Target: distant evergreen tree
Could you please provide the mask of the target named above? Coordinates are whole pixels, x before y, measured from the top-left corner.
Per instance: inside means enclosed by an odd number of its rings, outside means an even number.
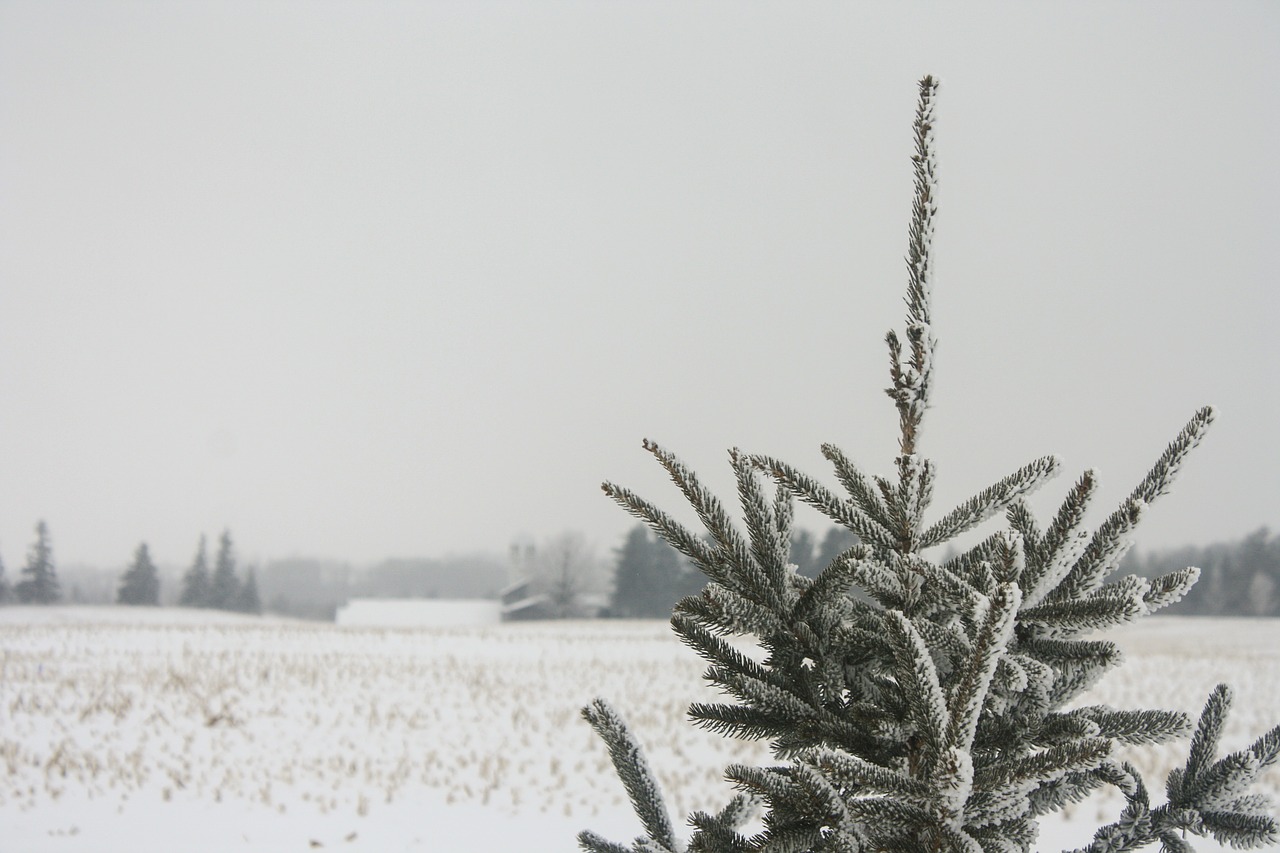
[[[37,538],[28,555],[27,562],[22,571],[22,580],[13,588],[17,598],[21,603],[50,604],[57,603],[61,598],[61,592],[55,569],[47,525],[42,519],[36,526]]]
[[[159,602],[159,579],[157,570],[150,557],[147,543],[141,543],[136,550],[133,562],[123,575],[117,596],[117,603],[128,605],[143,605],[156,606]]]
[[[678,600],[696,589],[694,573],[687,569],[679,554],[667,543],[651,535],[650,531],[641,524],[629,530],[623,545],[617,552],[614,589],[611,598],[610,611],[613,615],[624,618],[666,618]]]
[[[206,548],[206,537],[202,534],[199,540],[198,549],[191,565],[183,576],[179,605],[189,607],[210,607],[210,599],[211,581],[207,563]]]
[[[255,567],[248,567],[246,580],[239,588],[233,609],[248,614],[260,614],[262,610]]]
[[[235,609],[239,599],[240,585],[237,575],[231,537],[228,530],[224,530],[220,537],[218,552],[215,559],[215,564],[210,583],[208,606],[220,609]]]
[[[820,570],[821,566],[815,558],[816,550],[816,543],[813,535],[809,530],[796,527],[792,533],[788,562],[795,566],[798,573],[807,577],[815,577]]]
[[[814,560],[816,566],[818,570],[824,569],[859,543],[859,537],[852,531],[842,526],[831,526],[827,531],[817,549]],[[812,577],[817,576],[816,571]]]
[[[813,579],[838,556],[858,543],[857,535],[845,528],[832,526],[828,529],[819,542],[808,529],[799,528],[793,529],[789,561],[800,575]]]
[[[1182,713],[1080,704],[1081,694],[1122,661],[1116,643],[1086,636],[1160,610],[1183,596],[1199,575],[1190,567],[1150,580],[1133,575],[1110,581],[1147,506],[1162,496],[1213,418],[1212,409],[1199,410],[1124,502],[1091,534],[1082,525],[1097,486],[1093,471],[1083,473],[1046,527],[1037,523],[1024,497],[1061,468],[1054,456],[1036,460],[927,524],[936,467],[916,451],[932,388],[935,344],[929,311],[934,204],[933,107],[936,83],[924,78],[916,117],[915,200],[909,237],[906,340],[890,332],[890,389],[901,433],[891,476],[869,476],[833,445],[823,446],[845,496],[770,456],[731,453],[745,533],[689,469],[658,444],[644,442],[692,505],[711,537],[707,541],[634,492],[606,482],[604,491],[692,560],[710,581],[702,593],[679,602],[671,622],[680,638],[711,663],[706,679],[734,701],[690,706],[693,721],[723,735],[772,741],[777,762],[769,767],[729,766],[725,775],[742,792],[718,813],[693,813],[688,846],[680,842],[639,745],[615,711],[599,698],[582,713],[604,740],[645,832],[630,848],[584,831],[579,844],[593,853],[719,853],[827,851],[834,853],[1028,853],[1035,848],[1039,819],[1109,784],[1127,800],[1118,820],[1098,830],[1086,853],[1124,853],[1157,843],[1168,853],[1192,851],[1188,837],[1209,835],[1233,847],[1258,847],[1280,838],[1267,798],[1248,790],[1280,754],[1280,727],[1220,760],[1217,754],[1232,694],[1224,685],[1212,691],[1197,727]],[[856,534],[860,542],[810,580],[789,569],[795,497]],[[1167,802],[1155,807],[1138,768],[1117,756],[1121,744],[1158,744],[1191,734],[1189,757],[1166,781]],[[1008,524],[942,564],[923,556],[998,514]],[[738,831],[754,800],[766,807],[762,831],[749,838]],[[728,636],[753,636],[764,656],[748,654]],[[846,591],[859,586],[870,600],[856,600]]]

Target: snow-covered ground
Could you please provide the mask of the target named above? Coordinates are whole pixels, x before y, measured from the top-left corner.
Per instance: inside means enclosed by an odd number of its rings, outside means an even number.
[[[683,715],[689,701],[708,698],[700,660],[677,642],[664,622],[547,623],[440,629],[351,628],[195,611],[110,608],[0,608],[0,850],[75,852],[366,850],[387,851],[574,850],[576,832],[586,827],[624,842],[639,832],[602,746],[578,715],[579,707],[601,694],[619,708],[645,743],[677,815],[722,804],[730,794],[720,775],[725,763],[768,760],[760,746],[727,741],[688,726]],[[1123,707],[1168,707],[1197,713],[1212,686],[1226,680],[1238,693],[1227,746],[1243,746],[1280,718],[1280,620],[1149,620],[1118,635],[1129,660],[1090,699]],[[1099,821],[1114,819],[1114,803],[1090,803],[1042,827],[1041,851],[1083,845]],[[1178,753],[1164,747],[1134,755],[1156,790]]]

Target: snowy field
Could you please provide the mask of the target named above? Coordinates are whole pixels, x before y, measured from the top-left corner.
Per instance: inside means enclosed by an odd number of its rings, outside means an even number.
[[[623,712],[645,744],[679,819],[691,809],[721,806],[730,793],[719,777],[726,762],[767,760],[758,745],[727,742],[683,722],[688,702],[712,697],[701,683],[702,662],[675,640],[664,622],[547,623],[429,630],[352,628],[178,610],[141,611],[113,608],[0,608],[0,850],[159,853],[186,851],[571,851],[584,827],[625,842],[639,832],[603,749],[577,711],[593,697],[603,694]],[[1211,688],[1224,680],[1238,693],[1227,746],[1241,747],[1280,719],[1280,620],[1197,620],[1166,618],[1134,626],[1118,636],[1129,660],[1090,699],[1123,707],[1174,707],[1196,714]],[[1039,848],[1046,851],[1084,844],[1098,821],[1114,819],[1114,804],[1089,802],[1044,828]],[[1156,791],[1177,753],[1166,747],[1135,756]],[[1280,791],[1280,777],[1267,779],[1273,797]],[[1199,850],[1220,849],[1197,840]]]

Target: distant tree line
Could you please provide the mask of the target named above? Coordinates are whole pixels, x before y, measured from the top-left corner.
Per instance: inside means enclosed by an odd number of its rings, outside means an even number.
[[[203,535],[195,565],[184,580],[182,605],[214,607],[251,613],[261,612],[254,571],[251,567],[247,578],[242,584],[237,576],[229,531],[222,534],[216,569],[210,577],[205,569],[201,580],[201,568],[205,564]],[[4,563],[0,558],[0,604],[12,603],[49,605],[62,603],[63,595],[54,560],[48,525],[42,520],[36,525],[36,539],[29,552],[18,583],[11,584],[6,574]],[[144,541],[136,549],[131,563],[120,577],[115,602],[125,605],[158,606],[160,596],[160,577],[147,545]]]
[[[1237,541],[1144,554],[1130,553],[1120,567],[1121,572],[1154,577],[1189,566],[1201,568],[1200,579],[1184,600],[1168,608],[1168,613],[1180,615],[1232,616],[1280,616],[1280,537],[1263,527]]]
[[[259,614],[263,609],[304,618],[331,620],[337,608],[352,598],[496,598],[513,577],[528,576],[550,603],[542,615],[554,617],[600,615],[624,618],[668,618],[677,600],[699,591],[705,581],[678,553],[641,524],[628,531],[610,561],[596,560],[577,534],[552,538],[539,549],[530,545],[510,564],[482,555],[438,559],[418,558],[389,559],[359,573],[342,562],[303,558],[277,560],[266,564],[261,580],[252,566],[240,577],[229,530],[223,532],[211,567],[205,537],[201,536],[194,559],[180,580],[179,605]],[[1167,609],[1173,615],[1280,616],[1280,537],[1263,527],[1237,541],[1145,553],[1130,551],[1120,571],[1154,578],[1188,566],[1199,566],[1202,576],[1185,600]],[[47,524],[41,520],[16,582],[10,579],[0,558],[0,604],[58,604],[65,600]],[[798,572],[812,578],[857,541],[850,532],[834,526],[819,535],[800,527],[794,530],[790,556]],[[159,606],[161,577],[145,542],[139,544],[113,590],[118,604]],[[106,602],[108,593],[99,588],[88,600]],[[598,599],[604,606],[583,606]]]
[[[1141,554],[1132,550],[1121,565],[1120,572],[1155,578],[1193,565],[1202,569],[1201,579],[1183,601],[1166,609],[1171,615],[1280,616],[1280,537],[1263,527],[1238,541]],[[615,553],[614,586],[608,615],[625,618],[667,618],[681,597],[698,592],[705,581],[676,551],[641,524],[628,531],[622,545]],[[842,528],[831,528],[819,538],[804,528],[793,531],[791,555],[798,572],[812,578],[841,553],[856,543],[856,536]]]

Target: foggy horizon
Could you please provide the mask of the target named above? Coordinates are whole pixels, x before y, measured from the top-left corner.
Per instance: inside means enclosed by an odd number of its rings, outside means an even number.
[[[122,568],[143,540],[160,566],[189,564],[200,536],[231,530],[242,565],[299,556],[368,566],[385,559],[504,553],[511,541],[580,530],[605,559],[635,521],[599,492],[603,479],[626,485],[692,524],[680,494],[640,445],[645,436],[676,452],[731,508],[737,505],[726,450],[770,453],[835,486],[819,445],[834,442],[871,473],[888,474],[898,447],[883,334],[902,327],[916,81],[939,76],[939,187],[933,315],[939,344],[935,394],[920,448],[940,469],[931,519],[1039,455],[1060,454],[1064,471],[1032,500],[1043,521],[1084,469],[1097,469],[1102,484],[1090,520],[1094,527],[1123,500],[1200,406],[1216,405],[1218,421],[1136,533],[1140,552],[1233,540],[1280,521],[1275,261],[1280,9],[1268,3],[866,5],[600,4],[123,4],[2,2],[0,15],[0,555],[11,580],[20,571],[39,519],[48,522],[56,564]],[[817,531],[824,519],[800,507],[796,524]]]

